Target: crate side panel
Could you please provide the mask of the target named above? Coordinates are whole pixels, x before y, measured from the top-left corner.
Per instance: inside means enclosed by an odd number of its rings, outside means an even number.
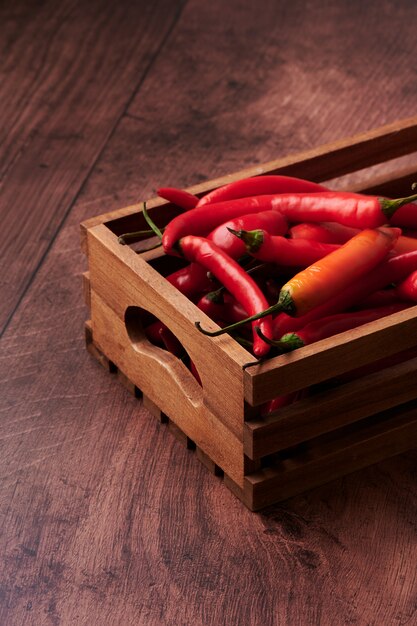
[[[250,405],[257,405],[280,395],[316,384],[413,347],[417,344],[417,307],[413,306],[405,310],[304,347],[287,354],[273,358],[259,365],[249,367],[245,371],[245,398]]]
[[[194,323],[199,317],[207,327],[218,328],[210,319],[201,313],[198,308],[171,285],[151,267],[126,247],[117,244],[117,239],[105,227],[101,226],[99,232],[89,231],[90,264],[89,262],[91,287],[122,320],[128,306],[137,306],[149,311],[164,323],[170,329],[183,345],[193,361],[201,378],[204,394],[204,402],[211,411],[219,417],[231,431],[242,440],[243,436],[243,376],[242,365],[250,356],[245,350],[229,337],[210,338],[205,336],[195,328]]]
[[[362,378],[342,385],[338,388],[323,392],[279,410],[261,420],[254,420],[245,423],[244,442],[245,453],[254,459],[282,450],[385,410],[417,398],[417,388],[415,383],[417,371],[417,357]]]
[[[253,509],[257,510],[273,503],[281,501],[310,489],[414,448],[417,440],[417,413],[415,409],[402,412],[397,411],[390,420],[376,425],[347,437],[340,441],[331,441],[319,448],[304,460],[283,462],[279,469],[269,468],[245,477],[245,490],[252,491],[253,501]]]
[[[150,344],[146,340],[133,346],[127,333],[123,320],[92,290],[91,294],[93,339],[98,348],[148,397],[193,441],[218,465],[239,484],[243,482],[243,443],[202,403],[202,390],[185,366],[168,352]]]

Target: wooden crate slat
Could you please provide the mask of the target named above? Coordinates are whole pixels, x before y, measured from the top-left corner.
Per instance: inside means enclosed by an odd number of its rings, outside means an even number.
[[[250,509],[257,510],[275,502],[286,499],[307,490],[406,451],[415,447],[417,438],[417,411],[414,407],[402,412],[401,407],[393,411],[391,419],[370,426],[350,435],[346,435],[338,441],[331,440],[320,446],[304,459],[284,461],[279,468],[269,468],[245,477],[244,491],[250,494]]]
[[[139,342],[133,346],[130,342],[124,323],[92,289],[92,317],[94,344],[113,362],[114,362],[137,387],[194,442],[202,448],[211,458],[239,484],[243,482],[243,442],[217,418],[202,401],[202,390],[198,384],[182,363],[171,354],[146,342]]]
[[[416,379],[417,371],[417,357],[354,381],[344,384],[339,387],[300,401],[279,410],[261,420],[245,422],[244,439],[244,452],[251,458],[256,459],[295,445],[369,416],[404,403],[417,397]]]
[[[417,342],[417,307],[413,306],[407,309],[307,346],[298,349],[290,353],[269,359],[262,364],[249,367],[245,370],[245,399],[249,404],[258,405],[282,394],[305,388],[356,368],[415,346]]]

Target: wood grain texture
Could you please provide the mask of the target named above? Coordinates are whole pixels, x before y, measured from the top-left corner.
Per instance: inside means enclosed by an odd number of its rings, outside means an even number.
[[[376,3],[312,2],[281,4],[265,1],[261,10],[250,2],[207,3],[189,0],[181,17],[143,83],[129,115],[122,119],[90,176],[67,219],[3,336],[1,356],[0,507],[1,521],[0,623],[8,626],[118,624],[129,626],[230,625],[254,626],[339,624],[407,626],[416,619],[416,454],[404,454],[253,515],[135,399],[84,350],[83,325],[88,313],[82,299],[82,274],[87,267],[79,252],[79,221],[149,196],[159,184],[188,185],[415,114],[416,3],[385,1]],[[41,192],[43,182],[27,169],[32,194]],[[134,26],[125,45],[134,48],[142,39]],[[153,23],[167,23],[160,4]],[[22,15],[42,6],[22,3]],[[60,63],[56,71],[65,74],[65,64]],[[98,36],[106,20],[96,24]],[[108,107],[115,94],[107,93]]]
[[[6,324],[55,234],[70,208],[105,144],[141,83],[167,34],[177,18],[181,2],[136,3],[111,5],[101,0],[86,3],[68,1],[61,3],[43,2],[39,10],[25,2],[3,3],[0,16],[4,61],[0,95],[5,122],[2,126],[0,171],[1,181],[0,211],[3,218],[2,236],[0,241],[1,259],[1,283],[4,289],[0,304],[0,330]]]

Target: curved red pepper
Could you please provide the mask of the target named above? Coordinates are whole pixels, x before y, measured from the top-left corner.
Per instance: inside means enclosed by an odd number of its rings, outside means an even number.
[[[359,229],[349,227],[335,222],[319,223],[304,222],[293,226],[289,230],[289,236],[294,239],[306,239],[325,243],[342,244],[346,242],[359,232]]]
[[[408,301],[417,302],[417,271],[414,271],[396,286],[395,290],[394,290],[397,296],[404,299]]]
[[[365,324],[408,308],[411,304],[401,303],[397,303],[386,306],[352,312],[348,312],[331,315],[311,322],[299,330],[295,332],[285,334],[280,338],[279,343],[284,349],[294,349],[317,342],[321,340],[360,326]]]
[[[207,275],[207,270],[202,266],[196,263],[192,263],[187,266],[167,276],[165,279],[178,289],[182,293],[191,299],[205,291],[212,291],[214,287],[213,283]]]
[[[211,203],[240,198],[267,194],[290,193],[301,193],[308,192],[310,193],[328,191],[325,187],[316,183],[298,178],[282,175],[261,175],[254,177],[250,177],[224,185],[208,193],[199,200],[197,206],[201,206]]]
[[[321,305],[326,304],[347,290],[350,285],[362,282],[363,278],[385,258],[398,237],[400,230],[382,227],[374,230],[367,229],[361,232],[335,251],[329,254],[295,275],[281,289],[278,301],[275,305],[266,308],[263,312],[250,316],[245,320],[223,328],[219,331],[209,332],[200,327],[200,331],[210,336],[217,336],[234,330],[245,323],[252,322],[279,311],[284,311],[293,316],[301,316]]]
[[[235,259],[242,257],[246,251],[245,243],[232,234],[231,230],[239,231],[243,230],[262,229],[271,234],[276,235],[282,235],[286,233],[288,229],[288,224],[285,218],[277,211],[266,211],[259,213],[250,213],[228,221],[215,228],[207,237],[222,249]]]
[[[417,198],[417,194],[404,198],[393,200],[344,192],[320,192],[316,193],[308,193],[253,196],[249,198],[244,198],[215,203],[198,207],[172,219],[163,233],[162,242],[165,252],[169,254],[176,254],[175,246],[179,239],[189,234],[205,235],[221,223],[248,213],[254,213],[272,209],[280,212],[291,222],[301,222],[310,221],[319,222],[336,221],[348,226],[365,229],[378,227],[386,223],[395,212],[402,206]]]
[[[165,199],[179,207],[183,209],[188,210],[195,208],[198,202],[198,197],[184,190],[172,187],[164,187],[157,190],[157,195]]]
[[[260,229],[249,231],[242,230],[238,231],[231,231],[236,237],[242,240],[245,245],[247,251],[255,258],[263,262],[279,264],[286,266],[305,267],[313,263],[339,248],[339,245],[322,243],[317,241],[313,241],[301,239],[288,239],[284,237],[272,235]]]
[[[207,239],[190,235],[181,239],[179,243],[182,254],[190,261],[199,263],[209,270],[242,305],[249,316],[262,312],[268,306],[268,302],[259,287],[249,275],[232,259],[212,242]],[[270,351],[270,346],[260,339],[254,331],[254,342],[253,351],[256,356],[264,356]],[[271,338],[271,317],[266,317],[262,330],[265,336]]]

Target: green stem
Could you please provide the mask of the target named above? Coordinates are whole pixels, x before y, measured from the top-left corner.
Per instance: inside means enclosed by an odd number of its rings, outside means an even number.
[[[239,230],[235,230],[231,228],[227,227],[228,231],[237,237],[241,239],[250,253],[256,253],[262,245],[264,237],[262,229],[251,230],[253,231]]]
[[[133,239],[136,239],[144,235],[150,235],[154,233],[154,231],[150,229],[146,230],[142,230],[131,232],[125,233],[119,236],[118,238],[118,242],[123,245],[126,245],[126,241]]]
[[[162,233],[160,229],[158,227],[153,221],[150,217],[147,211],[146,204],[146,202],[143,202],[143,207],[142,209],[143,215],[146,221],[154,233],[162,240]]]
[[[250,322],[255,321],[276,312],[284,310],[280,301],[274,305],[268,308],[261,312],[227,326],[217,331],[208,331],[202,328],[200,322],[195,322],[195,325],[199,331],[205,335],[213,337],[228,333]]]
[[[384,214],[387,218],[391,218],[398,209],[404,205],[412,202],[417,200],[417,194],[415,194],[410,196],[391,200],[383,198],[379,198],[381,209]],[[416,183],[412,183],[412,189],[416,189]],[[416,211],[417,213],[417,206]]]
[[[266,343],[272,346],[279,348],[282,352],[286,352],[291,351],[303,346],[304,344],[300,338],[296,334],[290,333],[286,334],[287,339],[283,340],[274,340],[269,338],[264,335],[260,328],[261,327],[256,326],[255,330],[259,337]]]

